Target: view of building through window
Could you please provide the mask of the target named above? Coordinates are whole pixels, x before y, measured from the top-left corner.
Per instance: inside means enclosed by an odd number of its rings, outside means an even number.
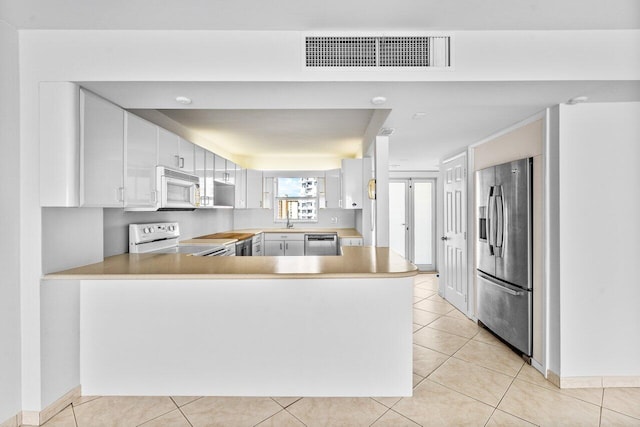
[[[277,207],[275,221],[302,221],[313,222],[317,221],[318,197],[318,179],[314,177],[312,178],[277,178],[276,183],[277,187],[276,200]]]

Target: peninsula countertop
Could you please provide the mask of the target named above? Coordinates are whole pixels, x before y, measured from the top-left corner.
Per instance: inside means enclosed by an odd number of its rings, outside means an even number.
[[[337,278],[358,278],[409,277],[417,274],[417,267],[388,248],[370,247],[343,247],[341,256],[267,256],[245,257],[202,257],[180,254],[125,254],[108,257],[101,262],[45,275],[44,280],[70,280],[159,279],[221,279],[308,278],[312,279]]]

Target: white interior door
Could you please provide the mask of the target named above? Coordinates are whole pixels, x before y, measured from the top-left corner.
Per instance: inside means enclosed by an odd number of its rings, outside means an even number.
[[[444,244],[444,264],[440,272],[440,276],[444,283],[445,293],[443,297],[464,313],[468,313],[467,258],[466,234],[467,229],[466,212],[466,155],[462,155],[443,164],[444,198],[444,234],[441,238]]]
[[[407,198],[408,180],[393,180],[389,182],[389,247],[404,257],[408,259],[407,240],[408,223],[407,218],[408,209],[407,208]]]

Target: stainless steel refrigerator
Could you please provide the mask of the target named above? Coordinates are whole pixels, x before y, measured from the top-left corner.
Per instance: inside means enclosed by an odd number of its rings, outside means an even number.
[[[498,336],[526,355],[531,356],[532,350],[532,157],[487,168],[476,172],[476,209],[478,221],[478,240],[476,245],[477,275],[477,299],[478,319]]]

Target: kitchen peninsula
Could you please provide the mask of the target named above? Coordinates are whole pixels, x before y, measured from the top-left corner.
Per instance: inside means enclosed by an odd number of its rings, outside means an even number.
[[[246,396],[408,396],[412,388],[412,317],[413,279],[417,268],[387,248],[363,247],[344,247],[341,256],[196,257],[180,254],[124,254],[106,258],[103,262],[48,275],[43,279],[43,350],[60,349],[56,342],[77,340],[63,351],[78,351],[80,355],[67,354],[65,366],[76,383],[56,384],[61,394],[81,384],[83,395],[211,395]],[[47,372],[60,367],[43,367],[43,377],[55,376]],[[69,366],[69,360],[78,362]]]

